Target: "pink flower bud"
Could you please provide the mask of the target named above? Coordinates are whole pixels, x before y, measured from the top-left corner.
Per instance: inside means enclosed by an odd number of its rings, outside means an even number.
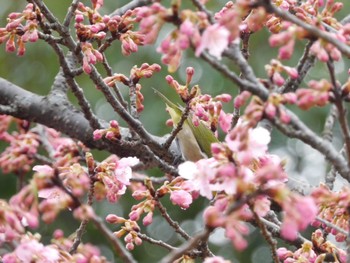
[[[130,251],[134,249],[134,244],[132,243],[127,243],[126,245],[126,249]]]
[[[146,226],[150,225],[152,222],[153,218],[153,214],[154,213],[150,212],[143,218],[143,225]]]
[[[114,214],[109,214],[108,216],[107,214],[106,220],[108,223],[115,224],[121,224],[125,222],[126,221],[125,219]]]
[[[96,129],[93,133],[93,138],[94,140],[98,140],[102,138],[103,134],[103,130],[99,129],[97,131]]]

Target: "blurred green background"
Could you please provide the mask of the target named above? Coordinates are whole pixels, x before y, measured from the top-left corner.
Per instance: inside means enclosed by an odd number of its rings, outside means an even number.
[[[155,96],[151,88],[156,88],[176,101],[175,92],[166,84],[167,67],[160,62],[161,55],[157,53],[154,46],[140,47],[139,52],[126,57],[121,56],[119,43],[116,43],[106,52],[114,72],[128,75],[131,68],[135,65],[140,65],[144,62],[161,64],[163,69],[150,79],[142,80],[145,109],[142,113],[141,119],[147,130],[156,135],[162,136],[171,130],[164,123],[168,118],[164,103]],[[43,95],[48,93],[54,78],[58,70],[58,61],[52,49],[42,41],[32,44],[28,44],[26,53],[24,57],[18,57],[14,54],[5,53],[5,44],[0,46],[0,76],[28,90]],[[286,138],[277,131],[273,131],[273,139],[270,146],[271,151],[279,155],[287,160],[287,168],[291,176],[313,183],[320,183],[327,167],[322,156],[303,144],[294,140]],[[204,62],[194,57],[193,52],[189,51],[184,54],[183,61],[179,69],[173,76],[181,83],[185,83],[186,76],[185,69],[189,66],[194,67],[196,72],[192,82],[199,85],[204,93],[215,95],[225,92],[233,95],[237,95],[237,87],[226,79]],[[239,253],[235,251],[229,241],[224,238],[223,231],[217,230],[210,239],[212,251],[234,262],[257,263],[267,263],[272,261],[269,248],[258,232],[252,228],[252,234],[248,237],[249,247],[246,251]],[[277,49],[269,46],[267,40],[267,32],[263,30],[251,36],[249,61],[258,77],[266,78],[264,67],[271,59],[276,57]],[[201,209],[208,203],[202,200],[197,200],[194,206],[184,212],[171,204],[168,200],[164,200],[172,217],[180,222],[182,227],[191,234],[201,229],[202,223]],[[103,97],[86,76],[81,76],[78,80],[97,115],[106,120],[116,119],[122,123],[120,119],[112,110]],[[156,214],[152,225],[143,231],[156,239],[161,239],[173,245],[179,245],[181,240],[160,216]],[[49,225],[43,225],[41,231],[45,240],[49,240],[54,229],[62,228],[67,236],[77,229],[78,223],[67,213],[62,213],[55,224]],[[314,130],[319,134],[322,130],[328,107],[311,110],[307,112],[296,110],[297,114]],[[122,198],[117,204],[111,205],[106,202],[95,204],[96,211],[103,217],[110,213],[126,216],[133,202],[130,198]],[[135,256],[139,262],[154,262],[168,252],[165,250],[146,243],[134,250]],[[93,226],[89,225],[89,229],[83,239],[97,245],[102,249],[103,254],[113,262],[119,262],[102,236],[97,232]],[[0,0],[0,28],[6,24],[6,18],[8,13],[21,10],[26,5],[26,1],[16,1]],[[8,198],[16,190],[16,178],[13,174],[3,175],[0,170],[0,198]],[[44,1],[61,21],[71,1],[66,0],[58,1]],[[349,67],[348,57],[336,63],[337,79],[343,83],[348,77],[347,71]],[[318,64],[308,75],[302,86],[310,79],[329,78],[324,64]],[[108,13],[128,2],[124,1],[105,0],[105,5],[101,13]],[[298,45],[291,60],[285,64],[295,66],[303,50],[303,43]],[[209,1],[208,5],[213,11],[217,11],[227,1]],[[173,27],[168,25],[162,30],[156,45],[168,34]],[[344,0],[344,10],[338,14],[339,19],[345,16],[350,7],[350,3]],[[101,152],[94,151],[96,158],[101,161],[108,154]],[[232,102],[226,106],[226,111],[232,111]],[[127,89],[120,84],[123,94],[127,95]],[[0,141],[0,150],[7,146]],[[228,66],[234,70],[234,65],[229,61]],[[161,173],[152,171],[153,176]],[[183,1],[187,6],[191,1]],[[74,102],[74,97],[70,96]]]

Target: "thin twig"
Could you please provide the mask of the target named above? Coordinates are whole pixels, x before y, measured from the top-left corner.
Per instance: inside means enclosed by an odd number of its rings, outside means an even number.
[[[280,263],[280,262],[277,255],[277,241],[273,239],[272,235],[271,234],[268,230],[266,226],[261,220],[259,216],[254,210],[253,206],[251,204],[250,206],[251,210],[253,214],[255,221],[257,224],[263,236],[269,245],[271,250],[273,261],[276,263]]]
[[[307,74],[312,67],[314,66],[315,62],[315,56],[308,54],[310,53],[310,49],[314,41],[309,41],[306,45],[304,51],[304,52],[298,63],[296,68],[298,72],[298,78],[294,79],[290,77],[287,79],[285,85],[281,87],[280,92],[282,93],[293,92],[297,90]]]
[[[260,219],[266,226],[269,232],[275,237],[281,237],[281,227],[276,224],[267,220],[264,218],[260,218]],[[303,237],[299,234],[295,240],[291,241],[284,240],[287,242],[297,247],[301,247],[301,245],[305,242],[309,241],[310,242],[309,240]]]
[[[117,98],[121,103],[124,108],[127,109],[128,104],[124,99],[116,83],[112,86],[112,88],[113,90],[117,97]],[[111,67],[108,62],[108,60],[105,54],[106,53],[103,53],[103,57],[104,57],[102,64],[108,76],[112,76],[113,75],[113,71]]]
[[[86,230],[86,228],[89,222],[89,219],[84,219],[80,224],[79,228],[76,231],[76,236],[72,245],[70,249],[69,253],[72,254],[76,253],[76,251],[80,243],[81,243],[82,237]],[[87,203],[88,206],[92,206],[93,202],[94,194],[94,187],[95,182],[94,177],[95,177],[94,166],[93,168],[89,167],[89,173],[90,185],[88,194]]]
[[[156,205],[158,208],[161,214],[161,215],[168,223],[174,230],[176,232],[182,236],[185,240],[187,240],[191,239],[191,236],[186,233],[177,222],[173,220],[167,212],[166,208],[163,206],[157,197],[155,197],[156,201]]]
[[[172,251],[176,249],[176,247],[174,247],[160,240],[156,240],[152,238],[147,236],[147,235],[139,233],[137,233],[138,237],[145,241],[149,242],[150,243],[164,248],[170,251]]]
[[[323,139],[327,141],[332,142],[333,138],[333,131],[335,124],[335,120],[337,116],[337,109],[335,105],[331,105],[330,110],[326,119],[324,127],[322,134]]]
[[[346,235],[348,235],[348,232],[345,230],[336,225],[335,225],[324,219],[318,216],[317,215],[316,220],[320,222],[324,225],[335,230],[340,233]]]
[[[189,103],[188,103],[182,113],[181,118],[177,125],[176,126],[172,131],[170,135],[164,143],[163,146],[164,148],[168,149],[171,145],[173,141],[176,137],[177,135],[181,130],[183,126],[189,115],[191,107],[190,107]]]
[[[332,142],[333,138],[333,131],[335,124],[335,120],[337,116],[337,109],[335,105],[332,105],[330,109],[329,113],[326,119],[324,127],[322,134],[323,139],[327,141]],[[337,174],[336,169],[332,166],[330,170],[331,171],[326,172],[325,177],[325,184],[332,190],[334,186],[335,179]],[[344,149],[345,148],[341,149],[344,150]]]
[[[139,114],[137,110],[137,93],[136,86],[137,84],[132,82],[131,80],[128,86],[129,86],[130,108],[130,112],[131,116],[135,119],[139,119]]]
[[[119,15],[120,16],[121,16],[127,12],[128,10],[132,10],[138,7],[139,7],[151,4],[152,2],[156,2],[153,0],[135,0],[131,1],[127,4],[122,7],[119,8],[114,11],[110,14],[111,17]]]
[[[73,0],[64,19],[63,24],[64,27],[68,28],[72,19],[80,1],[81,0]]]
[[[337,82],[335,74],[334,65],[333,60],[328,60],[327,65],[331,80],[333,86],[332,90],[335,98],[335,105],[337,108],[338,114],[338,118],[339,122],[343,135],[345,146],[348,163],[350,168],[350,136],[350,132],[348,124],[346,110],[344,107],[342,98],[341,93],[341,89]]]
[[[60,61],[60,63],[68,85],[77,99],[80,106],[84,114],[84,115],[89,122],[91,126],[92,129],[101,129],[101,126],[98,120],[98,119],[92,111],[91,107],[89,102],[85,96],[83,91],[72,76],[72,73],[69,66],[69,61],[68,63],[69,56],[66,58],[64,55],[63,51],[57,44],[52,42],[48,42],[53,48],[57,55]],[[73,59],[72,56],[71,59]]]
[[[196,6],[198,10],[205,13],[206,14],[208,19],[211,24],[214,24],[215,22],[215,20],[213,16],[212,12],[210,12],[200,0],[192,0],[192,3]]]
[[[350,182],[350,170],[348,166],[348,162],[341,156],[329,142],[322,139],[316,134],[307,127],[293,112],[287,111],[287,113],[290,117],[291,121],[289,126],[283,123],[277,118],[271,119],[270,120],[279,130],[289,137],[293,138],[297,138],[314,148],[324,155],[328,161],[332,163],[342,177],[346,180]]]
[[[160,263],[172,263],[177,259],[179,258],[187,252],[196,247],[201,240],[207,240],[212,230],[207,228],[205,229],[178,248],[169,253],[169,254],[160,261]]]

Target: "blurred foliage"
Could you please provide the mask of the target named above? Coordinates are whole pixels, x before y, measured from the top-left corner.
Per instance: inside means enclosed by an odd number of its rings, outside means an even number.
[[[28,90],[43,95],[48,93],[59,68],[58,61],[53,50],[43,40],[36,43],[27,45],[27,51],[24,57],[18,57],[14,54],[6,53],[4,44],[0,46],[0,76]],[[142,80],[142,92],[145,98],[145,109],[141,116],[141,120],[149,132],[160,136],[169,132],[171,128],[165,127],[165,121],[169,117],[165,110],[165,104],[153,94],[152,88],[156,88],[176,102],[175,93],[166,83],[165,77],[168,73],[166,66],[162,66],[162,70],[150,79]],[[193,66],[196,72],[192,82],[199,85],[204,93],[214,95],[225,92],[233,95],[237,94],[237,87],[204,62],[195,57],[192,51],[188,51],[184,56],[182,65],[173,76],[181,83],[185,83],[186,76],[185,71],[186,67]],[[249,248],[243,252],[234,251],[229,241],[223,238],[222,232],[212,235],[212,250],[235,262],[246,262],[266,263],[271,262],[270,250],[258,231],[252,228],[253,232],[248,238]],[[120,44],[116,42],[106,53],[114,72],[128,75],[133,65],[140,65],[144,62],[161,64],[161,55],[157,53],[154,46],[141,47],[138,53],[125,57],[121,55]],[[263,30],[252,35],[250,41],[250,54],[249,61],[258,77],[266,78],[264,67],[271,59],[276,57],[277,49],[269,46],[267,40],[267,31]],[[107,120],[116,119],[123,123],[106,102],[101,94],[89,80],[87,76],[82,76],[77,79],[97,115]],[[199,230],[202,224],[202,218],[199,212],[208,202],[198,201],[189,209],[185,213],[173,205],[167,199],[166,204],[171,215],[190,233],[194,233]],[[174,245],[181,244],[179,238],[156,213],[152,226],[142,230],[156,238],[160,238]],[[42,226],[41,231],[45,240],[49,240],[54,229],[61,228],[68,235],[76,230],[78,223],[67,213],[62,213],[55,224]],[[293,108],[305,123],[318,133],[322,131],[323,125],[327,112],[327,108],[317,108],[306,112]],[[116,204],[112,205],[105,202],[95,204],[96,211],[103,217],[110,213],[126,216],[133,202],[133,199],[123,198]],[[167,254],[166,250],[145,243],[141,247],[136,247],[136,257],[139,262],[153,262],[162,255]],[[98,233],[92,225],[82,239],[99,245],[103,252],[111,261],[118,262],[102,235]],[[20,10],[26,5],[26,1],[16,1],[0,0],[0,27],[5,26],[7,14],[11,12]],[[16,175],[2,175],[0,170],[0,198],[9,198],[16,188]],[[61,21],[71,1],[66,0],[58,1],[44,1]],[[302,84],[304,87],[309,79],[329,78],[324,64],[318,63]],[[347,70],[349,66],[348,57],[336,63],[337,77],[341,82],[347,79]],[[286,138],[277,131],[273,131],[272,149],[287,148]],[[118,1],[106,0],[102,12],[108,13],[130,1]],[[303,51],[303,45],[299,44],[294,53],[292,60],[286,62],[289,66],[295,66]],[[226,1],[209,1],[208,6],[213,10],[217,12]],[[346,16],[350,6],[350,2],[343,0],[344,8],[338,15],[339,19]],[[173,27],[168,25],[162,30],[156,46],[160,43]],[[94,150],[95,158],[101,161],[108,155]],[[128,94],[126,87],[119,85],[124,95]],[[232,111],[232,103],[226,106],[227,111]],[[229,67],[236,71],[236,67],[229,61]],[[0,151],[7,146],[0,141]],[[183,1],[185,5],[190,6],[190,1]],[[70,94],[71,100],[75,101],[74,97]],[[160,171],[151,171],[155,174]]]

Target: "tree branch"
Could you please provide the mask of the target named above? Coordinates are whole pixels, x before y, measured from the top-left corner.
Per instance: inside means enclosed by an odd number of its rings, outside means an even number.
[[[42,124],[46,126],[54,129],[82,142],[88,147],[107,151],[116,154],[121,157],[134,156],[147,163],[151,167],[159,164],[154,161],[154,157],[150,153],[144,146],[138,144],[132,147],[127,143],[130,134],[129,129],[121,128],[122,140],[114,142],[101,140],[93,141],[93,131],[82,113],[66,100],[66,96],[58,93],[54,96],[40,96],[21,88],[10,82],[0,77],[0,88],[1,92],[0,101],[0,114],[9,114],[15,117]],[[163,148],[163,154],[173,156],[173,158],[180,158],[180,154],[174,144],[169,151]],[[166,137],[158,137],[154,136],[153,139],[161,143],[165,141]],[[106,122],[103,126],[107,127]]]

